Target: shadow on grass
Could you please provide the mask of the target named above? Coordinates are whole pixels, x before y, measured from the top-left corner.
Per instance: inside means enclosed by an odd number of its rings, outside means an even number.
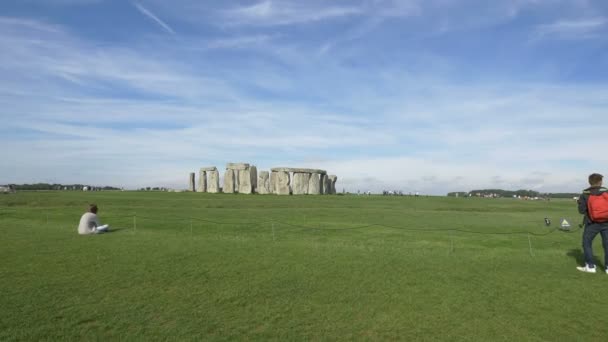
[[[584,255],[581,249],[572,249],[567,252],[567,255],[571,257],[575,260],[578,265],[584,265],[585,263],[584,259]],[[597,265],[602,265],[597,257],[594,257],[594,263]]]
[[[126,228],[110,228],[109,230],[103,233],[104,234],[118,233],[124,230],[126,230]]]

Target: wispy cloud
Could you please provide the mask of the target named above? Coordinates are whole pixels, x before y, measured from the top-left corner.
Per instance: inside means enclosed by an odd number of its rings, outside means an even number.
[[[172,28],[159,18],[156,15],[140,4],[136,2],[133,2],[133,4],[139,12],[140,12],[151,19],[163,28],[163,29],[172,34],[175,34],[175,32]]]
[[[600,11],[586,23],[563,22],[563,11],[548,9],[553,4],[566,5],[563,0],[480,1],[413,0],[317,1],[264,1],[236,8],[234,3],[176,0],[180,5],[159,0],[141,1],[171,23],[190,20],[181,35],[143,35],[111,41],[104,25],[87,31],[46,13],[37,18],[0,18],[0,147],[0,159],[11,161],[0,167],[1,182],[44,181],[39,165],[44,165],[44,174],[56,174],[55,181],[119,185],[130,187],[155,185],[185,187],[188,173],[204,164],[220,166],[229,161],[250,161],[263,170],[279,165],[321,167],[339,176],[338,187],[352,191],[397,189],[438,194],[481,187],[532,188],[544,191],[575,191],[584,186],[585,175],[607,165],[608,157],[600,154],[590,162],[582,152],[593,146],[600,150],[608,149],[597,120],[604,117],[608,99],[603,49],[598,53],[598,41],[575,42],[580,50],[564,52],[571,42],[559,42],[550,55],[534,44],[521,44],[522,37],[541,28],[545,37],[559,37],[566,32],[603,32],[605,24]],[[128,13],[137,25],[147,26],[142,13],[170,32],[133,2],[137,10]],[[567,68],[576,69],[577,80],[561,77]],[[578,12],[567,10],[573,18],[585,18],[587,7]],[[93,171],[79,169],[81,162],[98,165]],[[496,42],[493,29],[503,38]]]
[[[606,37],[608,34],[608,19],[601,17],[595,17],[591,18],[588,18],[572,20],[562,20],[549,24],[539,25],[535,31],[534,38],[539,39],[544,38],[567,39],[585,39]]]
[[[331,19],[361,15],[363,11],[362,7],[352,6],[319,6],[306,2],[275,1],[265,0],[252,5],[233,8],[224,12],[229,25],[247,25],[270,26],[284,25],[315,22]]]
[[[207,43],[207,47],[211,49],[236,49],[250,47],[255,47],[267,42],[278,37],[278,35],[259,34],[257,35],[246,35],[223,38],[219,38],[211,40]]]

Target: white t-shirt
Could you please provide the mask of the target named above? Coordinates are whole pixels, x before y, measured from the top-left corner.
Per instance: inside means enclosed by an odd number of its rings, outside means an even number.
[[[93,213],[88,212],[84,214],[83,214],[80,220],[80,222],[78,228],[78,233],[82,235],[90,234],[94,234],[96,231],[96,227],[100,226],[100,224],[98,220],[97,215]]]

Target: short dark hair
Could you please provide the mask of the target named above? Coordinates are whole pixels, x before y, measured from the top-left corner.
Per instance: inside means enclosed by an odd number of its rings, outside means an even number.
[[[89,204],[89,212],[96,214],[98,210],[98,208],[96,204]]]
[[[599,185],[602,181],[603,180],[603,176],[602,175],[597,173],[592,173],[594,174],[589,175],[589,184],[593,186],[595,185]]]

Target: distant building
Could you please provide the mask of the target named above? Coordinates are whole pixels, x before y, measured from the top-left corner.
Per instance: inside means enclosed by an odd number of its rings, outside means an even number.
[[[0,186],[0,193],[8,194],[9,193],[14,193],[15,191],[11,186],[5,185],[7,186]]]

